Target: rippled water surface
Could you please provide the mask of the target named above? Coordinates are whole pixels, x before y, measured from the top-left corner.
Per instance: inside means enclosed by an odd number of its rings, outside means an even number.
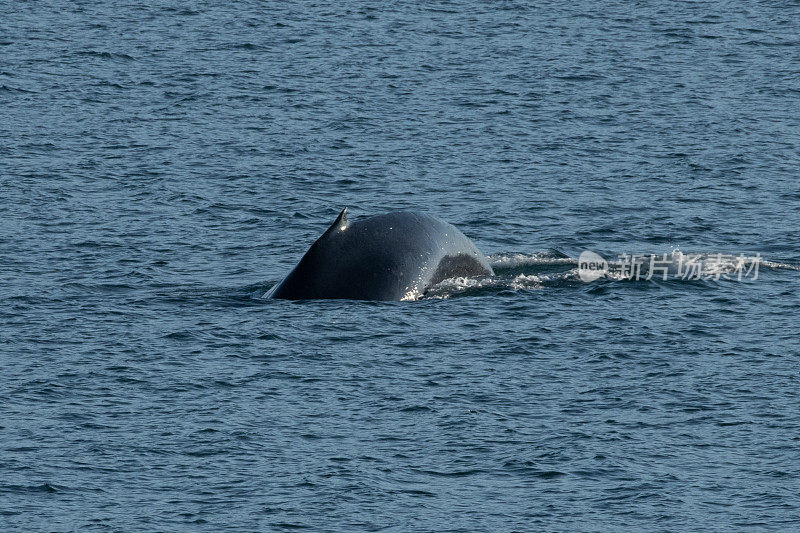
[[[800,319],[800,37],[798,2],[332,2],[157,2],[4,2],[0,2],[0,525],[2,531],[226,531],[298,529],[333,531],[667,531],[796,530],[800,524]],[[495,278],[445,281],[416,302],[268,301],[262,295],[290,269],[345,205],[354,218],[402,208],[426,211],[456,225],[491,257]],[[587,248],[610,258],[623,254],[761,254],[758,279],[580,280],[577,256]]]

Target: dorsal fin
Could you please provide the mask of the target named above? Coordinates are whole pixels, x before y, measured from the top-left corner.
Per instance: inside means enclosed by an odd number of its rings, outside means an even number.
[[[347,228],[348,224],[347,215],[347,207],[345,207],[338,216],[334,222],[330,227],[322,236],[325,237],[330,235],[337,231],[343,231]]]

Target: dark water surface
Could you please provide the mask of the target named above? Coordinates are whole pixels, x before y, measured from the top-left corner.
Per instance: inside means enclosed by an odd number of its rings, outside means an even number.
[[[0,531],[241,531],[286,529],[428,531],[793,531],[800,527],[800,295],[800,5],[796,2],[417,2],[162,2],[145,7],[128,2],[0,2]],[[415,302],[273,301],[262,299],[346,205],[354,218],[400,208],[422,209],[456,225],[491,257],[497,278],[446,282]],[[765,260],[756,280],[579,280],[576,258],[586,248],[611,257],[624,253],[760,254]]]

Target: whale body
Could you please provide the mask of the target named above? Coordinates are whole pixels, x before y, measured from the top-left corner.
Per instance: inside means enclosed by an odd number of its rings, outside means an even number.
[[[487,259],[464,234],[450,224],[426,214],[409,211],[397,211],[348,222],[346,207],[326,232],[313,244],[293,270],[267,293],[267,297],[285,299],[413,300],[423,295],[428,288],[445,279],[457,277],[493,276],[493,270]]]

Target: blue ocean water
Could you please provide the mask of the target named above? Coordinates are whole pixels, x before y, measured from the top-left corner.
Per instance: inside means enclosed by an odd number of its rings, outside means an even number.
[[[437,2],[159,2],[146,5],[115,1],[0,2],[0,531],[374,531],[795,531],[800,525],[800,320],[800,5],[796,2]],[[399,209],[420,209],[455,224],[491,258],[496,278],[445,282],[414,302],[275,301],[262,298],[347,205],[353,218]],[[763,259],[756,279],[580,280],[577,257],[586,249],[610,258],[625,254],[757,255]]]

